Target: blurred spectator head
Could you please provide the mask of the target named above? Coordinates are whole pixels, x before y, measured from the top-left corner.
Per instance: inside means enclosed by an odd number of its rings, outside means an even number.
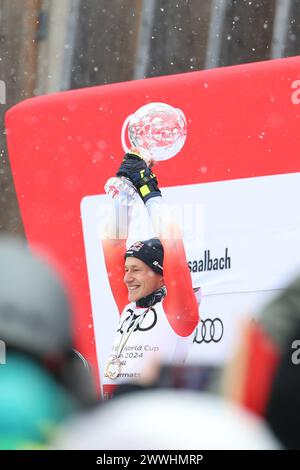
[[[25,242],[6,237],[0,237],[0,338],[2,347],[0,361],[1,382],[0,393],[0,448],[18,448],[31,443],[46,443],[49,430],[72,412],[86,404],[94,402],[94,394],[90,372],[77,351],[73,347],[70,304],[65,290],[55,271],[39,256],[31,252]]]
[[[137,450],[164,449],[180,450],[197,449],[205,450],[216,449],[275,449],[280,446],[262,420],[243,409],[218,397],[205,393],[200,393],[184,390],[168,390],[158,389],[130,393],[111,401],[95,412],[88,414],[76,421],[72,420],[65,429],[56,447],[63,449],[133,449]]]
[[[295,350],[291,347],[296,338],[300,341],[300,329],[299,327],[290,338],[290,343],[286,345],[285,350],[281,357],[277,368],[275,372],[265,414],[266,419],[274,433],[287,449],[300,450],[300,437],[299,433],[300,423],[300,364],[292,359]]]
[[[240,347],[236,354],[233,362],[225,373],[225,394],[259,415],[265,417],[278,437],[286,448],[300,449],[300,440],[297,435],[300,423],[300,385],[298,365],[293,362],[293,345],[300,343],[300,277],[298,277],[263,309],[257,319],[250,321],[243,333]]]
[[[6,343],[7,347],[16,348],[44,360],[62,357],[71,350],[73,345],[71,328],[70,307],[65,291],[55,272],[41,259],[32,253],[24,243],[6,237],[0,239],[0,325],[1,339]]]

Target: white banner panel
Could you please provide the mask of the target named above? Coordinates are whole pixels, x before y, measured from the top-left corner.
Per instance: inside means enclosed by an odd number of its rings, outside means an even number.
[[[239,292],[274,289],[283,287],[288,279],[300,270],[300,213],[299,209],[300,189],[300,173],[242,179],[164,189],[164,197],[171,205],[175,201],[183,207],[187,203],[194,204],[194,212],[197,212],[196,204],[203,204],[202,217],[203,231],[198,239],[185,238],[186,254],[192,270],[193,285],[201,286],[206,294],[213,293]],[[199,234],[199,221],[194,222],[195,231]]]
[[[197,340],[192,349],[189,361],[210,364],[222,364],[229,358],[237,342],[239,319],[246,314],[254,314],[262,303],[268,301],[277,290],[283,288],[286,284],[300,269],[300,215],[298,204],[300,193],[300,174],[296,173],[192,185],[171,187],[162,189],[164,203],[168,212],[173,211],[182,230],[187,257],[191,271],[193,285],[201,287],[203,294],[200,311],[202,322],[198,327]],[[113,202],[105,195],[85,197],[82,201],[81,210],[97,351],[101,380],[103,376],[103,362],[109,353],[117,326],[119,314],[110,289],[103,256],[100,233],[107,220],[107,214],[114,210]]]
[[[187,360],[187,364],[194,364],[213,365],[220,366],[229,360],[239,344],[238,340],[240,333],[245,321],[252,317],[255,317],[260,309],[276,295],[280,292],[278,291],[262,291],[238,293],[212,294],[203,296],[200,308],[200,315],[201,319],[197,329],[193,345]]]

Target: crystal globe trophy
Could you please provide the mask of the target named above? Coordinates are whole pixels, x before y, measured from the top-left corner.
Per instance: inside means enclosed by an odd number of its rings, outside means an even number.
[[[187,123],[184,113],[179,109],[165,103],[153,102],[145,105],[140,108],[133,114],[127,117],[124,122],[122,127],[121,136],[122,145],[126,154],[134,149],[145,161],[149,165],[151,161],[157,162],[166,160],[174,157],[182,148],[185,142],[187,133]],[[105,190],[112,198],[118,198],[124,192],[131,197],[136,191],[133,185],[127,178],[111,177],[105,185]],[[128,148],[126,140],[126,129],[128,140],[131,144]]]

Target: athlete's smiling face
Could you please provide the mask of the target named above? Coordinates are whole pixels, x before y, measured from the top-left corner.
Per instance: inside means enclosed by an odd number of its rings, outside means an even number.
[[[131,257],[127,257],[125,263],[125,270],[124,283],[126,284],[128,291],[128,300],[131,302],[135,302],[144,297],[150,294],[159,288],[163,286],[163,276],[159,274],[154,272],[151,268],[142,261],[137,258]]]

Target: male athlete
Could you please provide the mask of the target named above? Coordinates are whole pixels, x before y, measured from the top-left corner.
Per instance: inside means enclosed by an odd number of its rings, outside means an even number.
[[[105,377],[112,383],[132,382],[143,377],[143,372],[147,369],[147,365],[154,361],[165,364],[182,364],[186,358],[190,347],[192,343],[193,333],[199,319],[197,304],[191,288],[188,293],[194,298],[190,300],[184,297],[188,290],[183,287],[187,284],[187,280],[180,272],[178,279],[174,279],[170,288],[166,288],[164,276],[164,248],[158,237],[152,237],[142,241],[135,241],[124,253],[125,265],[124,282],[127,288],[129,304],[123,310],[116,335],[106,368]],[[136,195],[130,201],[129,205],[132,211],[141,204],[141,200],[145,204],[147,216],[151,218],[155,209],[156,213],[162,199],[156,176],[138,153],[129,153],[125,156],[116,176],[126,178],[135,187]],[[180,267],[187,265],[184,253],[167,241],[163,240],[168,256],[169,272],[174,263],[173,273],[176,277],[176,263]],[[173,288],[177,281],[178,285]],[[178,263],[176,258],[180,258]]]

